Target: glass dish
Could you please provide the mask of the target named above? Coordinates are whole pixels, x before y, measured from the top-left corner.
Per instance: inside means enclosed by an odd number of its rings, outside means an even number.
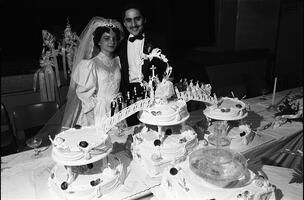
[[[203,148],[195,151],[190,154],[189,159],[190,170],[195,174],[205,181],[209,183],[218,187],[225,188],[241,179],[245,174],[247,170],[247,161],[244,156],[239,153],[232,151],[228,149],[216,148]]]

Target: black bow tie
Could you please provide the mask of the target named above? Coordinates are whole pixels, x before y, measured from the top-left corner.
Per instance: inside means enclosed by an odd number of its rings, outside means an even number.
[[[138,40],[142,40],[144,37],[141,33],[140,35],[134,36],[129,38],[129,41],[133,43],[134,41],[138,39]]]

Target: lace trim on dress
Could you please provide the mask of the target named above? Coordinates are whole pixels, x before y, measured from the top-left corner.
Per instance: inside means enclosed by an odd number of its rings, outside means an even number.
[[[101,52],[96,56],[106,67],[111,68],[112,68],[114,64],[117,59],[117,56],[113,58],[110,58]]]

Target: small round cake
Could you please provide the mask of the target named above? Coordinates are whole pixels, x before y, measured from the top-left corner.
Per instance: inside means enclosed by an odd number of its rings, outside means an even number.
[[[77,166],[71,166],[71,172],[77,174],[75,179],[72,183],[68,184],[67,181],[69,177],[67,166],[62,165],[58,163],[51,171],[50,176],[48,181],[48,185],[52,191],[60,198],[70,200],[82,200],[95,199],[108,194],[113,191],[122,184],[125,178],[126,174],[126,169],[124,169],[123,165],[118,158],[111,154],[110,153],[107,157],[96,162],[85,165]]]
[[[212,119],[221,120],[235,120],[240,119],[246,116],[247,115],[246,110],[246,106],[244,102],[239,100],[236,98],[222,97],[218,102],[218,104],[207,107],[204,111],[204,114],[208,117]]]
[[[132,152],[136,161],[137,161],[146,169],[150,176],[155,176],[159,175],[162,171],[169,163],[174,162],[178,163],[184,160],[186,155],[190,152],[196,147],[198,143],[197,139],[197,135],[191,127],[187,125],[177,125],[173,126],[163,127],[164,135],[159,139],[159,134],[156,130],[149,129],[145,126],[140,132],[133,136]]]
[[[85,127],[78,129],[72,128],[68,130],[62,132],[55,136],[55,137],[52,141],[52,157],[54,161],[61,164],[66,165],[72,166],[83,165],[94,162],[101,159],[111,152],[112,148],[112,143],[110,137],[106,134],[103,133],[94,127]]]
[[[187,106],[185,102],[180,100],[174,100],[170,101],[160,101],[156,102],[153,106],[145,110],[139,112],[138,117],[140,121],[146,124],[156,125],[163,126],[174,125],[179,124],[183,122],[189,118],[189,114],[187,108]]]
[[[243,145],[247,145],[251,143],[254,139],[255,137],[255,133],[250,129],[249,125],[239,125],[241,126],[231,129],[231,130],[228,135],[231,139],[233,144],[237,144],[239,146]]]

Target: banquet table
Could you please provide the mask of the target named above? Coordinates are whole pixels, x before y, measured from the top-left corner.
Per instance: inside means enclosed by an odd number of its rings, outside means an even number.
[[[281,153],[282,150],[287,148],[292,151],[303,150],[303,126],[302,122],[291,122],[283,125],[277,128],[269,128],[260,132],[249,145],[239,145],[231,144],[231,148],[242,153],[248,160],[249,168],[259,168],[265,172],[269,178],[270,182],[277,186],[276,196],[281,197],[278,199],[302,199],[303,187],[303,177],[299,184],[291,181],[294,177],[296,167],[303,162],[304,157]],[[51,149],[49,145],[48,135],[54,136],[61,131],[61,121],[64,108],[63,106],[49,121],[41,130],[38,135],[43,138],[43,144],[41,148],[43,156],[37,159],[33,159],[29,156],[33,154],[33,150],[27,150],[16,154],[12,154],[1,158],[1,199],[55,199],[54,195],[48,190],[47,181],[51,169],[55,164],[51,157]],[[160,178],[151,178],[135,163],[131,161],[129,167],[130,172],[125,182],[113,196],[105,197],[102,199],[145,199],[156,198],[159,191]],[[250,124],[252,128],[258,128],[272,121],[274,112],[266,109],[271,104],[271,95],[267,95],[267,100],[262,100],[258,97],[243,100],[250,106],[249,114],[243,121]],[[118,136],[112,130],[109,134],[116,148],[116,153],[123,157],[128,157],[123,145],[125,143],[127,136],[133,132],[134,127],[128,127],[122,136]],[[192,126],[203,119],[203,110],[197,110],[190,113],[190,117],[186,123]],[[303,89],[300,87],[278,92],[276,96],[277,101],[279,101],[292,91],[294,93],[303,94]],[[155,198],[152,195],[144,196],[151,193],[155,194]],[[276,166],[265,165],[265,164],[278,165]]]

